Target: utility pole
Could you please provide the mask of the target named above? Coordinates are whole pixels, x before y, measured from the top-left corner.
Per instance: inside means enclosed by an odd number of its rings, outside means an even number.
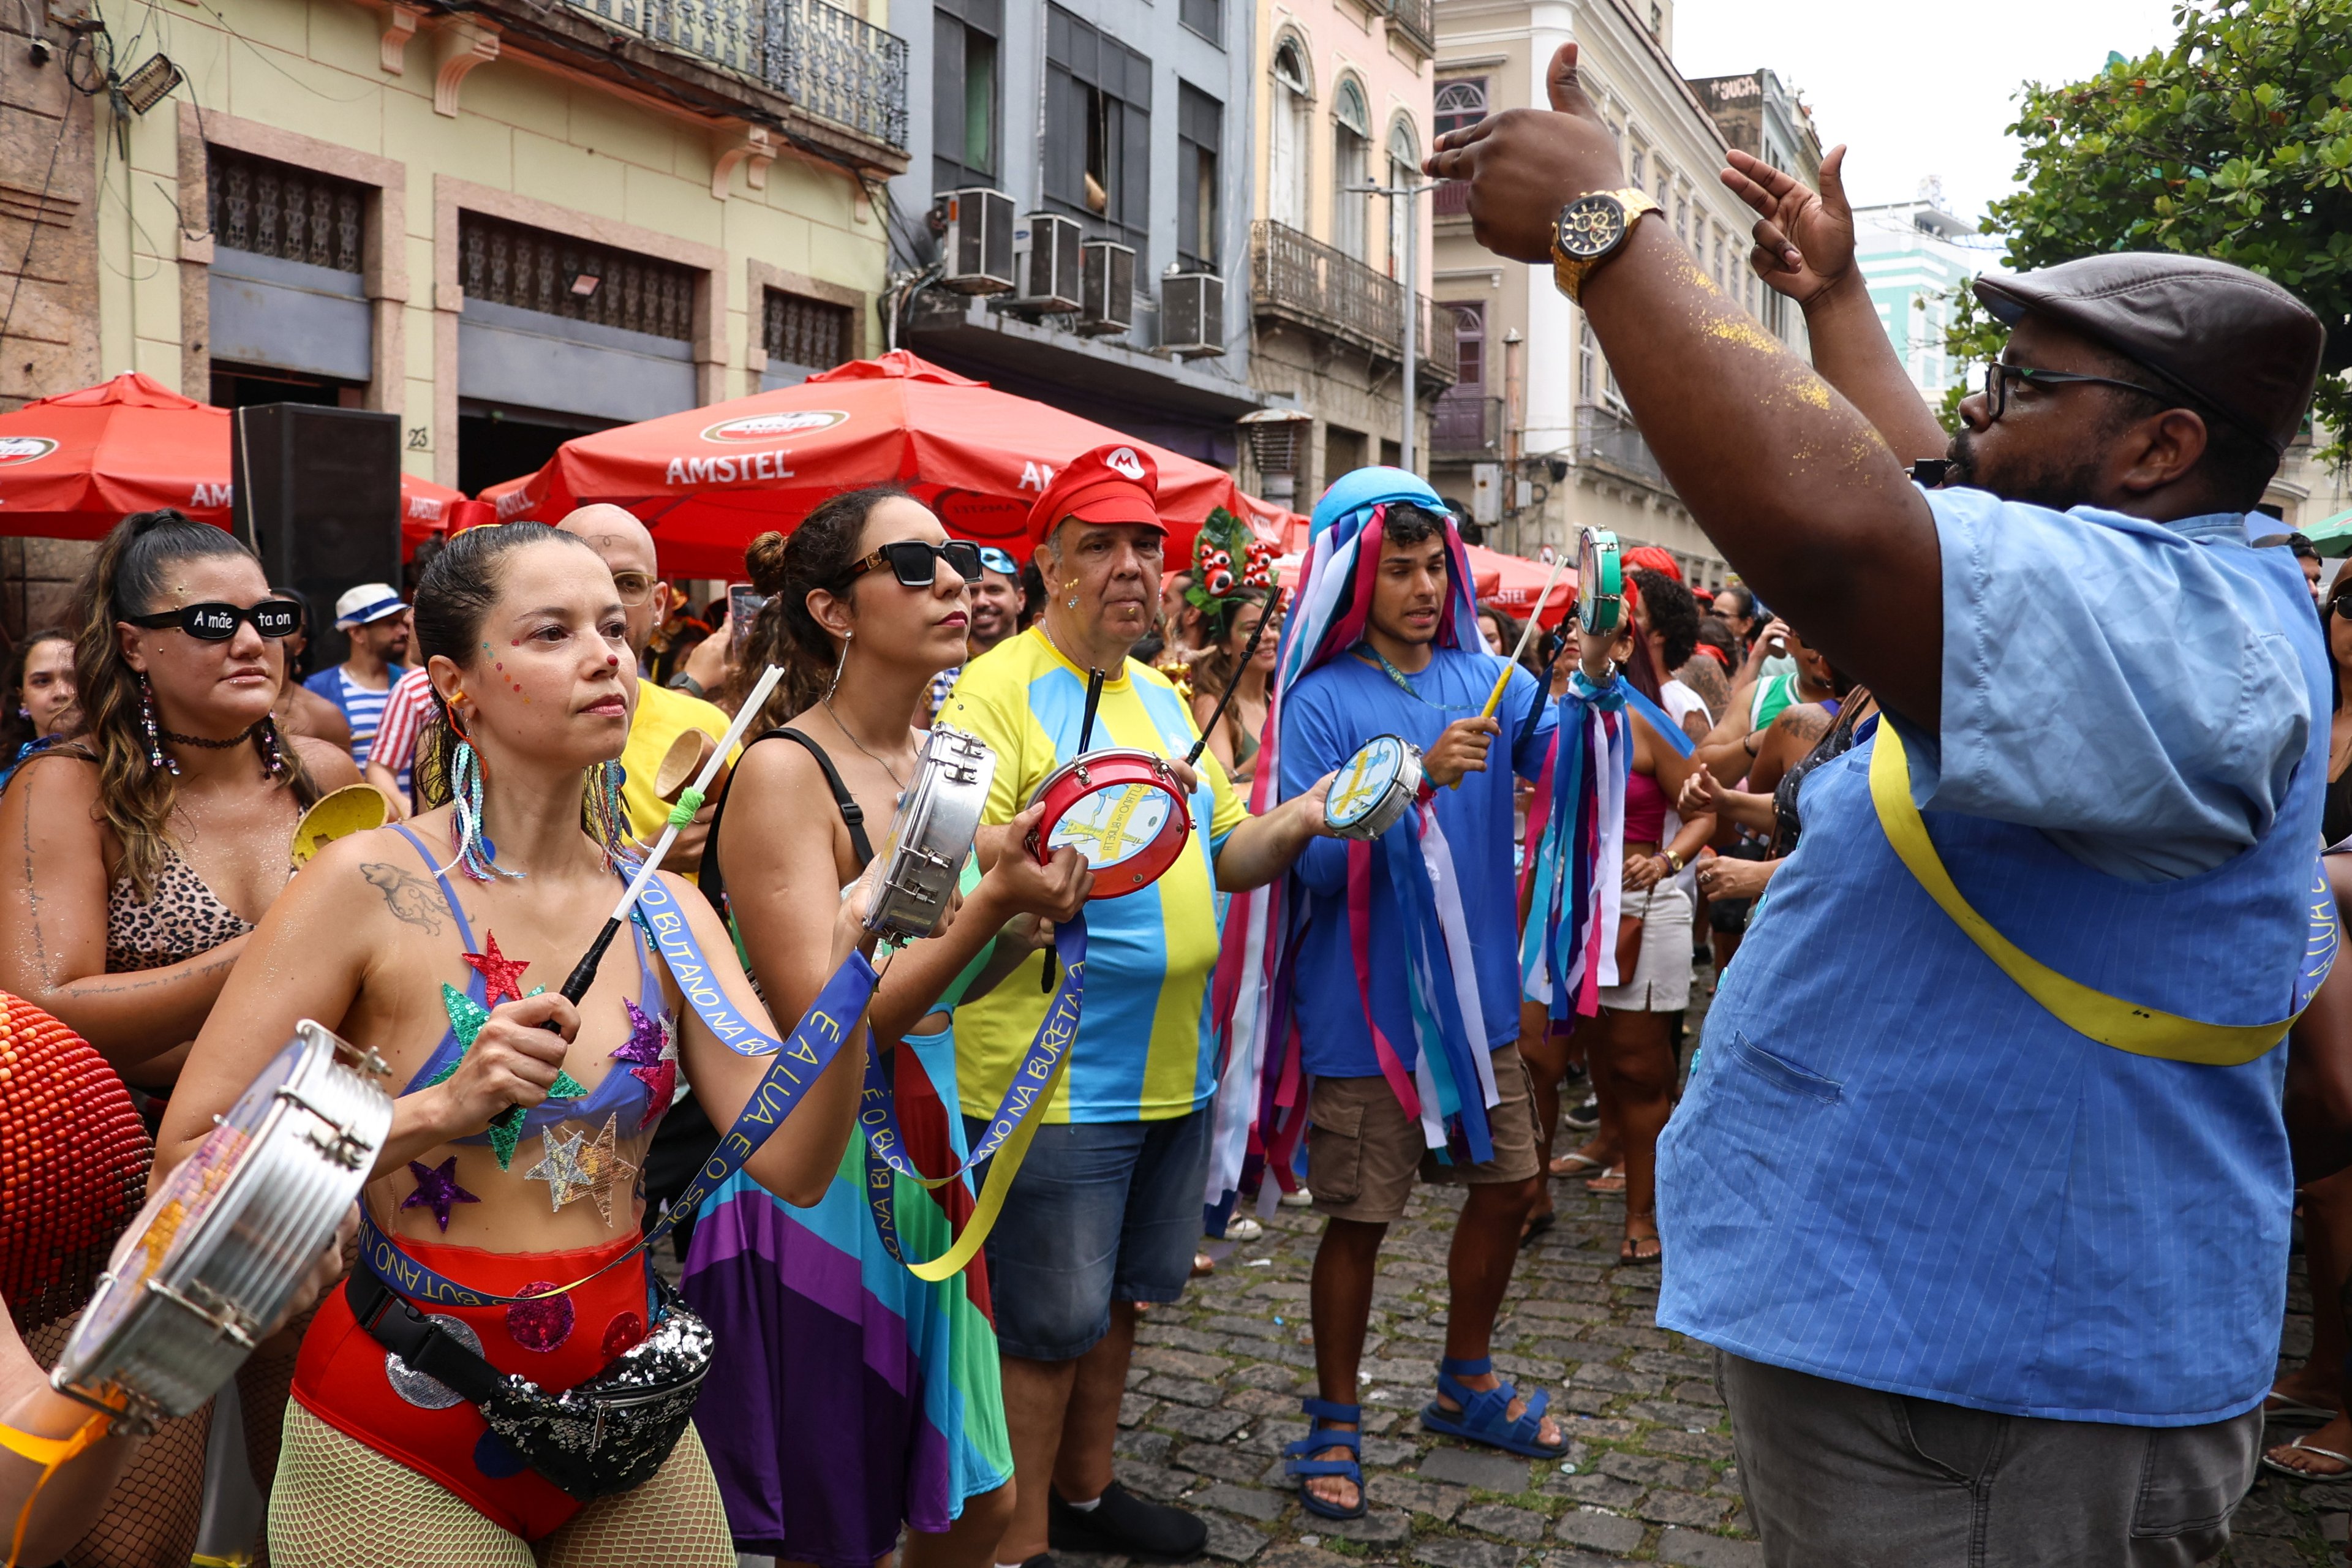
[[[1417,217],[1419,195],[1433,187],[1434,182],[1408,181],[1399,185],[1365,184],[1344,187],[1349,193],[1376,195],[1402,203],[1404,237],[1402,353],[1402,404],[1403,427],[1401,444],[1402,468],[1418,474],[1416,387],[1418,337],[1418,300],[1417,286],[1419,241]]]

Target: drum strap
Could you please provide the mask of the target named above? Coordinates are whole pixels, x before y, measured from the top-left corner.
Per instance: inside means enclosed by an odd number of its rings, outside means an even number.
[[[60,1438],[41,1437],[0,1423],[0,1447],[43,1468],[18,1513],[6,1559],[6,1568],[15,1568],[21,1557],[23,1543],[37,1497],[58,1468],[108,1436],[113,1414],[100,1411],[91,1414],[73,1434]]]

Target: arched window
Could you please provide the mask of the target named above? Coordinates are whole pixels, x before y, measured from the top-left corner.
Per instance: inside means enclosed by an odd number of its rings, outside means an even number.
[[[1296,37],[1286,37],[1278,43],[1274,55],[1274,86],[1270,105],[1267,216],[1273,221],[1301,231],[1307,227],[1311,87],[1303,49]]]
[[[1451,80],[1438,85],[1434,100],[1433,134],[1442,136],[1452,131],[1475,124],[1488,113],[1486,79],[1483,78]]]
[[[1419,182],[1420,155],[1412,124],[1402,114],[1392,121],[1389,136],[1387,184],[1392,188],[1407,187]],[[1389,275],[1401,279],[1404,273],[1404,258],[1413,237],[1406,217],[1418,206],[1395,198],[1388,198],[1389,227],[1387,252]]]
[[[1344,253],[1360,260],[1366,258],[1370,195],[1358,188],[1370,184],[1370,117],[1360,85],[1352,78],[1342,78],[1336,89],[1333,103],[1333,216],[1331,243]]]

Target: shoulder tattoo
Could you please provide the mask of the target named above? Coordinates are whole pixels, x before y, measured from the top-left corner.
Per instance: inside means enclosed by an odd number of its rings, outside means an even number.
[[[382,893],[388,909],[396,920],[420,928],[428,934],[439,935],[443,927],[442,901],[435,885],[406,868],[388,863],[370,862],[361,865],[362,876]]]

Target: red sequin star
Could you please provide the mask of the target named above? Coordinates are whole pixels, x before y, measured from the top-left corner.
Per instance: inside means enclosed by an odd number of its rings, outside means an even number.
[[[484,977],[487,994],[486,1005],[495,1007],[504,998],[520,999],[524,994],[519,984],[521,974],[529,966],[529,961],[517,962],[506,959],[500,952],[494,933],[486,933],[486,953],[466,952],[463,956],[467,964]]]

